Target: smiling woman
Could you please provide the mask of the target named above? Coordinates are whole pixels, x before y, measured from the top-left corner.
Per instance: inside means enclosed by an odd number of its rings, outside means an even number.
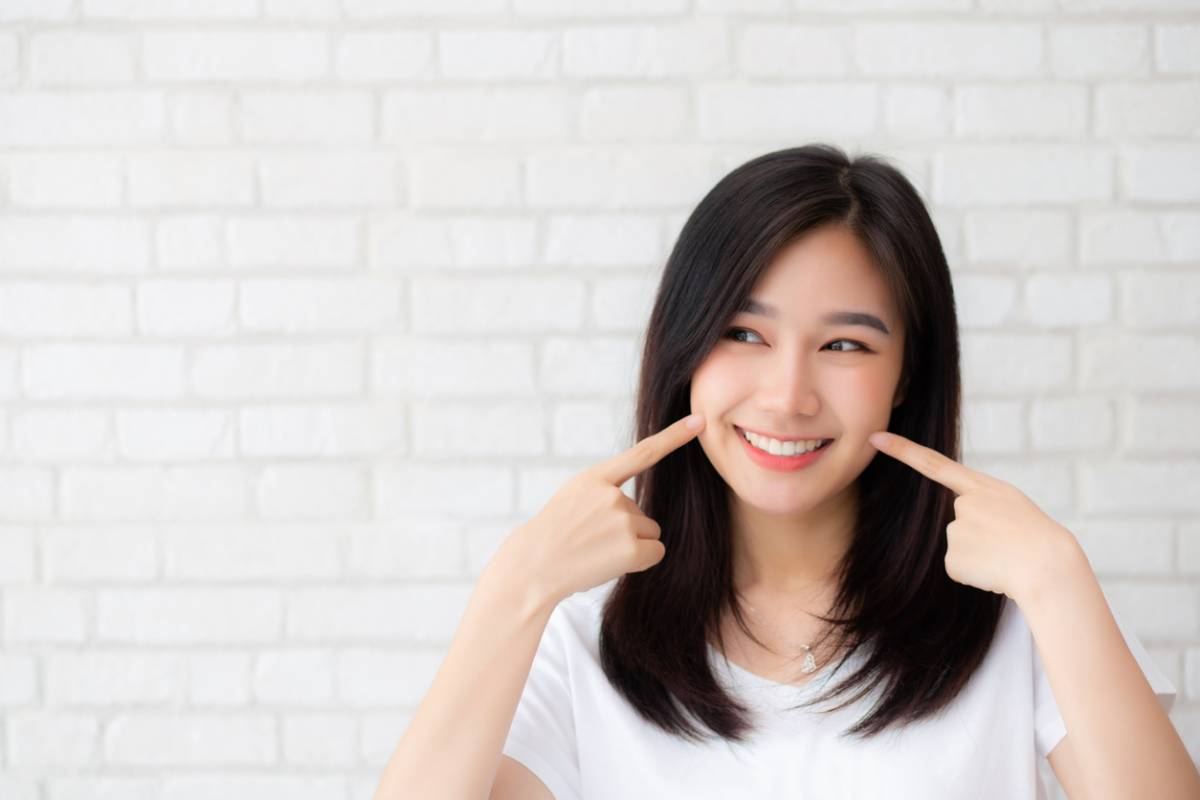
[[[961,460],[959,335],[950,273],[936,230],[915,188],[881,157],[847,155],[826,144],[767,153],[731,171],[704,197],[685,223],[666,264],[646,332],[636,404],[636,441],[695,411],[707,420],[699,435],[633,478],[636,505],[661,528],[662,561],[561,601],[550,616],[506,739],[493,798],[515,797],[516,775],[535,774],[557,800],[583,797],[886,796],[1032,799],[1043,795],[1035,767],[1066,734],[1026,619],[1010,596],[957,582],[946,573],[947,527],[955,518],[954,493],[871,446],[870,433],[888,430],[956,461]],[[1132,636],[1126,635],[1140,667],[1167,704],[1174,692]]]

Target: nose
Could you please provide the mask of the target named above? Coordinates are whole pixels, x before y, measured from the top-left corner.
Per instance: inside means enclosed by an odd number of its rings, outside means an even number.
[[[820,399],[816,391],[810,375],[811,360],[799,352],[787,352],[786,348],[778,350],[779,354],[765,373],[759,394],[760,403],[766,411],[773,412],[783,419],[793,416],[812,416],[817,414],[820,408]]]

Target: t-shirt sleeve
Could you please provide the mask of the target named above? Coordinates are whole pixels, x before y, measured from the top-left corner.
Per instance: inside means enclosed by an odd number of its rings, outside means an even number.
[[[1033,648],[1035,711],[1035,742],[1039,759],[1044,759],[1066,735],[1066,728],[1053,693],[1035,640]],[[1136,635],[1126,627],[1114,609],[1109,608],[1131,652],[1165,710],[1169,712],[1174,703],[1178,691],[1154,662]]]
[[[567,668],[566,648],[572,640],[565,611],[561,602],[551,614],[536,653],[503,748],[502,753],[525,765],[547,786],[557,800],[581,800],[580,775],[573,708]]]

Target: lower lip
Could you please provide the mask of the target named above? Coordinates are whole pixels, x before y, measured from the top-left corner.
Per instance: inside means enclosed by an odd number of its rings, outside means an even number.
[[[774,455],[755,447],[748,441],[740,430],[735,427],[735,432],[752,460],[766,468],[779,471],[795,471],[809,466],[815,462],[832,446],[832,442],[814,451],[794,456]]]

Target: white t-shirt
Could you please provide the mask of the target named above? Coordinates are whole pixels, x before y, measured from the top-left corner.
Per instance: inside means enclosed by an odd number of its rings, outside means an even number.
[[[965,688],[940,715],[863,740],[837,735],[863,716],[882,691],[880,687],[854,705],[828,715],[818,711],[849,699],[846,695],[825,704],[789,711],[786,707],[849,674],[867,655],[863,647],[834,676],[835,659],[799,687],[775,682],[732,665],[710,645],[709,654],[719,681],[754,710],[761,727],[745,745],[714,738],[708,744],[697,744],[669,735],[641,718],[607,680],[598,661],[600,610],[618,580],[564,598],[550,615],[502,752],[531,769],[559,800],[786,798],[953,798],[1027,800],[1047,797],[1038,768],[1066,731],[1030,631],[1018,606],[1008,598],[990,651]],[[1177,692],[1135,637],[1116,619],[1126,642],[1161,702],[1169,710]]]

